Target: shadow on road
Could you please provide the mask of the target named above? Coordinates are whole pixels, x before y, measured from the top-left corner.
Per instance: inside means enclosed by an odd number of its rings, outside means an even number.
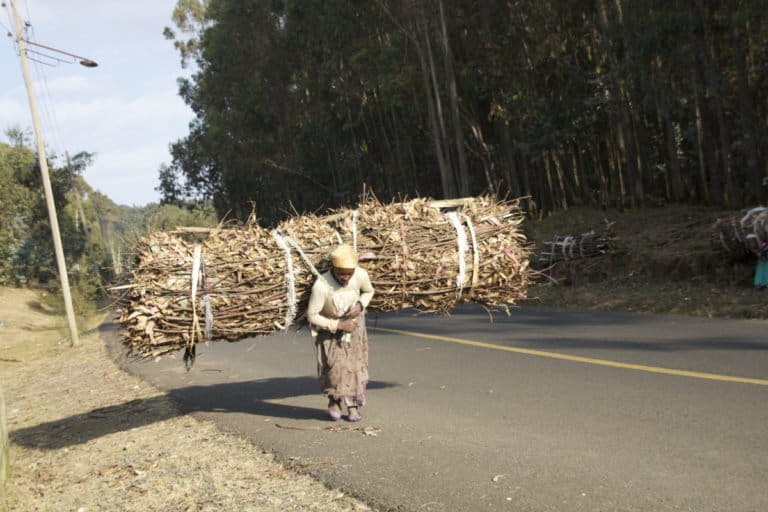
[[[121,404],[98,408],[87,412],[13,431],[9,435],[13,443],[30,448],[41,449],[56,449],[84,443],[103,436],[144,426],[194,412],[241,413],[295,419],[326,419],[325,401],[318,391],[317,379],[310,377],[278,378],[203,386],[191,386],[173,389],[166,394],[144,399],[132,400]],[[311,394],[318,394],[318,409],[274,403],[270,401]],[[368,390],[394,387],[397,384],[378,381],[369,382]]]
[[[180,405],[184,412],[236,412],[294,419],[326,419],[326,401],[319,392],[317,378],[307,376],[305,377],[279,377],[255,381],[221,384],[209,386],[193,386],[169,390],[169,396]],[[304,395],[317,395],[318,408],[312,408],[276,403],[272,401]],[[381,389],[395,386],[397,384],[379,381],[373,381],[368,383],[368,390]]]

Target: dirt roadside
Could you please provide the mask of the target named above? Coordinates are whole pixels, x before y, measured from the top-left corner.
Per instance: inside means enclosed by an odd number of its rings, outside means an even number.
[[[254,511],[352,511],[371,510],[368,506],[336,489],[328,489],[316,481],[275,461],[273,457],[246,441],[219,431],[214,425],[183,414],[161,392],[146,383],[121,371],[109,358],[98,327],[81,336],[81,345],[72,349],[63,343],[60,317],[43,306],[34,291],[0,288],[0,381],[5,395],[11,443],[11,477],[5,487],[3,509],[17,511],[206,511],[231,510]],[[91,327],[96,327],[101,319],[93,319]]]

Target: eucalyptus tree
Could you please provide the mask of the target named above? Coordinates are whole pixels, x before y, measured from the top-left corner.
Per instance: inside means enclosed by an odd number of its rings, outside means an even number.
[[[766,198],[766,89],[768,85],[766,11],[759,0],[565,0],[456,0],[294,1],[180,0],[172,16],[178,31],[167,30],[186,62],[195,61],[195,75],[180,82],[180,93],[196,114],[188,136],[172,145],[173,163],[161,168],[159,189],[166,201],[212,201],[218,212],[244,217],[254,210],[267,223],[288,213],[280,209],[289,203],[300,212],[354,201],[365,187],[386,198],[413,194],[449,197],[491,191],[500,195],[527,196],[529,211],[540,214],[582,203],[619,208],[682,201],[737,206]]]

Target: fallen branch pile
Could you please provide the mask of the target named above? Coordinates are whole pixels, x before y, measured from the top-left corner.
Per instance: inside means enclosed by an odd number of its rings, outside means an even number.
[[[531,272],[528,267],[529,249],[520,228],[523,216],[517,202],[499,202],[490,198],[470,198],[450,201],[415,200],[385,205],[371,199],[361,204],[357,210],[341,209],[328,216],[295,216],[269,232],[252,221],[243,225],[211,229],[201,243],[186,242],[183,231],[155,233],[139,242],[137,265],[131,273],[131,282],[115,289],[127,291],[121,309],[124,341],[137,355],[155,356],[206,340],[223,339],[234,341],[248,336],[269,334],[302,322],[315,273],[327,269],[327,254],[339,242],[354,244],[360,254],[360,265],[369,272],[376,294],[368,309],[381,312],[413,307],[426,312],[447,311],[460,302],[472,302],[503,309],[525,295]]]
[[[713,249],[722,255],[731,259],[736,260],[746,257],[750,252],[746,242],[747,235],[758,233],[763,241],[768,239],[768,208],[762,207],[756,207],[741,213],[738,217],[733,215],[716,220],[713,228],[711,242]]]

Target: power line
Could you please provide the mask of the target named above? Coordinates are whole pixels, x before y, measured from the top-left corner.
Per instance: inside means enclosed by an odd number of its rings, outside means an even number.
[[[43,110],[50,130],[53,133],[55,154],[62,155],[64,151],[65,146],[62,139],[54,104],[44,69],[36,62],[34,66],[36,75],[41,85]],[[28,20],[29,26],[27,39],[34,44],[35,37],[34,26]],[[28,54],[31,49],[27,48]],[[49,57],[55,59],[57,57]]]
[[[6,13],[8,20],[9,26],[12,27],[14,26],[11,16],[10,10],[7,4],[3,2],[1,7],[5,7]],[[7,29],[9,35],[12,41],[12,44],[14,48],[14,51],[18,53],[17,50],[17,45],[15,40],[12,36],[12,30],[5,27],[5,24],[2,26]]]

